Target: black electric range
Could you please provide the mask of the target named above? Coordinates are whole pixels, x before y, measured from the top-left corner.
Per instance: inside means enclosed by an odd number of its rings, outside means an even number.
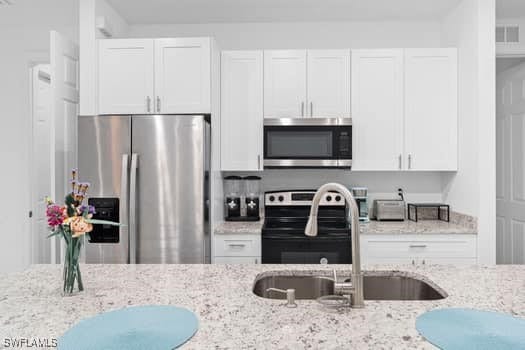
[[[262,263],[291,264],[351,264],[351,234],[350,225],[347,220],[347,212],[344,198],[336,193],[328,193],[324,195],[320,203],[318,215],[318,235],[314,237],[305,236],[304,231],[309,216],[314,190],[297,190],[293,191],[274,191],[265,193],[265,217],[262,232]]]

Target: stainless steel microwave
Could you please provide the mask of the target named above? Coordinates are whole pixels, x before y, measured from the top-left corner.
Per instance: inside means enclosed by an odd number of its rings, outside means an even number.
[[[264,168],[351,168],[352,162],[352,123],[351,118],[265,118],[264,123]]]

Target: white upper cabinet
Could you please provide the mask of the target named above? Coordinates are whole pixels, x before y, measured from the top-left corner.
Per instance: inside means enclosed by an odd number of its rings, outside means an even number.
[[[153,55],[153,39],[113,39],[99,41],[99,114],[141,114],[153,112],[154,89],[153,84],[154,70]]]
[[[160,113],[165,114],[188,113],[211,113],[211,38],[180,38],[178,39],[108,39],[100,40],[99,47],[99,114],[151,114]]]
[[[307,84],[308,116],[313,117],[350,117],[350,50],[309,50],[307,64]]]
[[[155,39],[155,112],[160,113],[210,113],[211,109],[210,98],[211,94],[210,69],[211,51],[210,51],[210,38],[178,38],[174,39]]]
[[[267,117],[301,117],[306,115],[307,94],[306,81],[306,50],[275,50],[275,51],[264,51],[264,115]]]
[[[403,49],[374,49],[370,50],[352,50],[352,98],[353,157],[352,170],[401,170],[403,166],[403,61]]]
[[[252,171],[262,170],[263,142],[263,51],[223,51],[221,61],[221,171]]]
[[[405,49],[405,146],[407,166],[407,170],[457,170],[457,116],[458,112],[457,91],[457,49],[440,48],[436,49]]]

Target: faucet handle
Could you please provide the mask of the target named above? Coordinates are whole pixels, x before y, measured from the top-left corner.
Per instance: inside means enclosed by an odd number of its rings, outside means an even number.
[[[286,290],[274,288],[269,288],[265,290],[268,292],[274,291],[275,292],[286,294],[287,301],[284,305],[289,308],[295,308],[298,306],[295,302],[295,289],[286,289]]]

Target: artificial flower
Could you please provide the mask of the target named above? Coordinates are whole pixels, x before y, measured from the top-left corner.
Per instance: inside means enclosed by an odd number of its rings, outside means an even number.
[[[63,207],[55,204],[49,204],[46,209],[46,213],[48,224],[50,227],[54,228],[62,224],[66,218],[65,212]]]

